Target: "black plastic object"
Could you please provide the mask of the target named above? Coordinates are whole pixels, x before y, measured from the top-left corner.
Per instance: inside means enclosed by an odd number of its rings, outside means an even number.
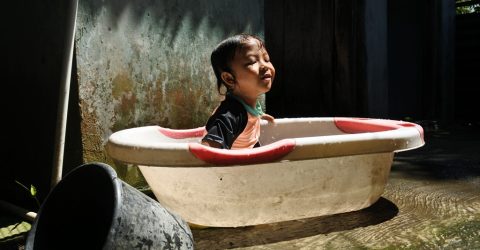
[[[26,250],[78,249],[193,249],[193,236],[187,223],[177,215],[167,210],[156,201],[127,184],[118,178],[115,171],[108,165],[101,163],[91,163],[80,166],[73,170],[59,182],[44,201],[28,235],[26,245]]]

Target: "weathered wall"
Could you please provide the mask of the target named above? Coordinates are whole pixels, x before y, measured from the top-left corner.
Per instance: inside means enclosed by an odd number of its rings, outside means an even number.
[[[155,124],[172,128],[189,128],[203,125],[219,100],[214,77],[209,60],[211,51],[217,43],[230,35],[241,32],[253,33],[263,37],[263,0],[236,1],[232,0],[199,0],[126,1],[99,1],[80,1],[77,24],[76,49],[78,83],[82,122],[82,134],[84,161],[100,161],[114,165],[120,177],[133,184],[141,178],[135,167],[121,165],[113,162],[105,153],[105,145],[111,133],[125,128]]]

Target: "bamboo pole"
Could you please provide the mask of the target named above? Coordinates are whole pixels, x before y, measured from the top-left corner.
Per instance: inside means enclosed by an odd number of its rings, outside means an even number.
[[[64,58],[63,68],[62,82],[60,86],[59,98],[59,102],[57,114],[57,120],[55,137],[54,158],[51,181],[51,189],[61,180],[62,176],[66,129],[69,97],[71,74],[73,58],[74,45],[76,25],[76,20],[78,5],[78,0],[74,0],[71,5],[70,11],[69,30],[67,31],[66,46],[68,52]]]

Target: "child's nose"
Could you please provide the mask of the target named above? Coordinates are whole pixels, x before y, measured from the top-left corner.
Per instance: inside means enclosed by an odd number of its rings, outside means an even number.
[[[263,74],[269,70],[264,66],[260,66],[260,68],[259,73],[262,74]]]
[[[262,62],[260,65],[260,70],[263,72],[268,70],[268,68],[265,62]]]

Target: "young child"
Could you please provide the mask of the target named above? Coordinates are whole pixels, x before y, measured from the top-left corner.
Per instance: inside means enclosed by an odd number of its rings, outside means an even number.
[[[216,46],[211,55],[211,62],[217,81],[217,86],[219,93],[223,84],[227,90],[225,98],[217,108],[214,113],[208,120],[206,126],[206,134],[202,140],[202,144],[217,148],[230,149],[234,149],[251,148],[260,146],[259,140],[260,132],[260,119],[264,119],[273,123],[274,119],[271,115],[264,114],[258,100],[259,96],[269,91],[275,76],[275,69],[271,62],[263,41],[259,38],[255,36],[246,34],[240,34],[226,39]]]

